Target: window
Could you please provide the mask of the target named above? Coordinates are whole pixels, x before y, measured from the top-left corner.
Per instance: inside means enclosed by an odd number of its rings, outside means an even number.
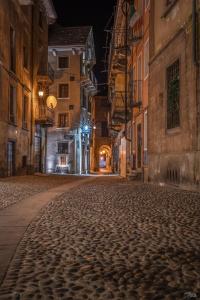
[[[68,121],[69,121],[67,117],[68,115],[65,113],[61,113],[63,114],[59,114],[58,119],[58,127],[61,128],[68,127],[69,123],[68,125]]]
[[[144,50],[144,78],[147,78],[149,74],[149,40],[145,43]]]
[[[180,125],[180,111],[179,102],[180,88],[179,67],[179,60],[177,60],[177,61],[167,68],[167,129],[169,129],[177,127]]]
[[[23,104],[22,109],[23,107],[22,120],[22,127],[26,129],[27,129],[28,125],[27,123],[28,117],[28,98],[29,97],[25,96],[23,98]]]
[[[10,85],[10,92],[9,107],[9,121],[13,124],[17,123],[16,122],[16,88],[14,86]]]
[[[59,84],[59,98],[68,98],[69,96],[69,85],[67,84]]]
[[[60,165],[65,166],[66,166],[66,156],[61,156],[60,159]]]
[[[105,121],[101,122],[101,136],[104,137],[108,137],[108,128],[107,123],[108,122]]]
[[[69,146],[67,142],[59,142],[58,145],[58,154],[68,154],[69,148]]]
[[[65,56],[66,57],[59,57],[58,60],[58,66],[60,69],[64,69],[69,68],[69,57]]]
[[[10,70],[14,72],[16,71],[16,40],[15,31],[11,26],[10,29]]]
[[[138,92],[138,101],[142,101],[142,63],[141,54],[138,59],[138,76],[137,81],[138,79],[137,83],[138,82],[137,86]]]

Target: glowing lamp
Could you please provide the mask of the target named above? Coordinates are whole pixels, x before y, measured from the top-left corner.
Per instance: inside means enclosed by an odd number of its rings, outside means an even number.
[[[44,91],[43,90],[39,90],[38,93],[39,97],[43,97],[44,95]]]

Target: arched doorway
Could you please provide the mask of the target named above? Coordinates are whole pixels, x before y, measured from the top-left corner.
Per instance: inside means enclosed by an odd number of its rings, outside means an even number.
[[[111,148],[107,145],[102,145],[99,150],[99,171],[102,172],[111,172]]]

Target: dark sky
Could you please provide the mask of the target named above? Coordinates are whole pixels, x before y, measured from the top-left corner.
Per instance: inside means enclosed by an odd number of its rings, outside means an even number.
[[[54,5],[58,16],[57,22],[62,25],[69,26],[74,26],[89,25],[93,26],[96,49],[97,64],[95,68],[95,72],[98,79],[99,83],[104,83],[106,80],[106,74],[101,72],[105,69],[102,60],[104,60],[104,55],[105,49],[102,48],[106,46],[106,34],[104,31],[105,27],[113,13],[114,7],[116,0],[70,0],[72,1],[64,0],[53,0]]]

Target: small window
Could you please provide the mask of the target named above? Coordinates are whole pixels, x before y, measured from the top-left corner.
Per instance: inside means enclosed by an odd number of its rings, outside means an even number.
[[[27,129],[28,125],[28,97],[25,95],[23,98],[23,104],[22,109],[23,107],[22,122],[22,127],[26,129]]]
[[[58,60],[58,64],[60,69],[64,69],[69,68],[69,57],[65,56],[66,57],[59,57]]]
[[[175,128],[180,126],[180,109],[179,105],[180,87],[179,66],[179,60],[177,60],[177,61],[167,68],[167,129],[170,129]]]
[[[69,144],[66,142],[59,142],[58,145],[58,154],[68,154],[69,150]]]
[[[9,122],[13,123],[11,124],[16,124],[16,112],[17,108],[16,97],[16,88],[14,86],[10,85],[10,91],[9,108]]]
[[[59,84],[59,98],[68,98],[69,96],[69,85],[67,84]]]
[[[68,127],[69,123],[68,125],[69,121],[68,123],[69,120],[68,119],[68,114],[64,113],[60,114],[59,113],[58,120],[58,126],[59,128],[63,128]]]

